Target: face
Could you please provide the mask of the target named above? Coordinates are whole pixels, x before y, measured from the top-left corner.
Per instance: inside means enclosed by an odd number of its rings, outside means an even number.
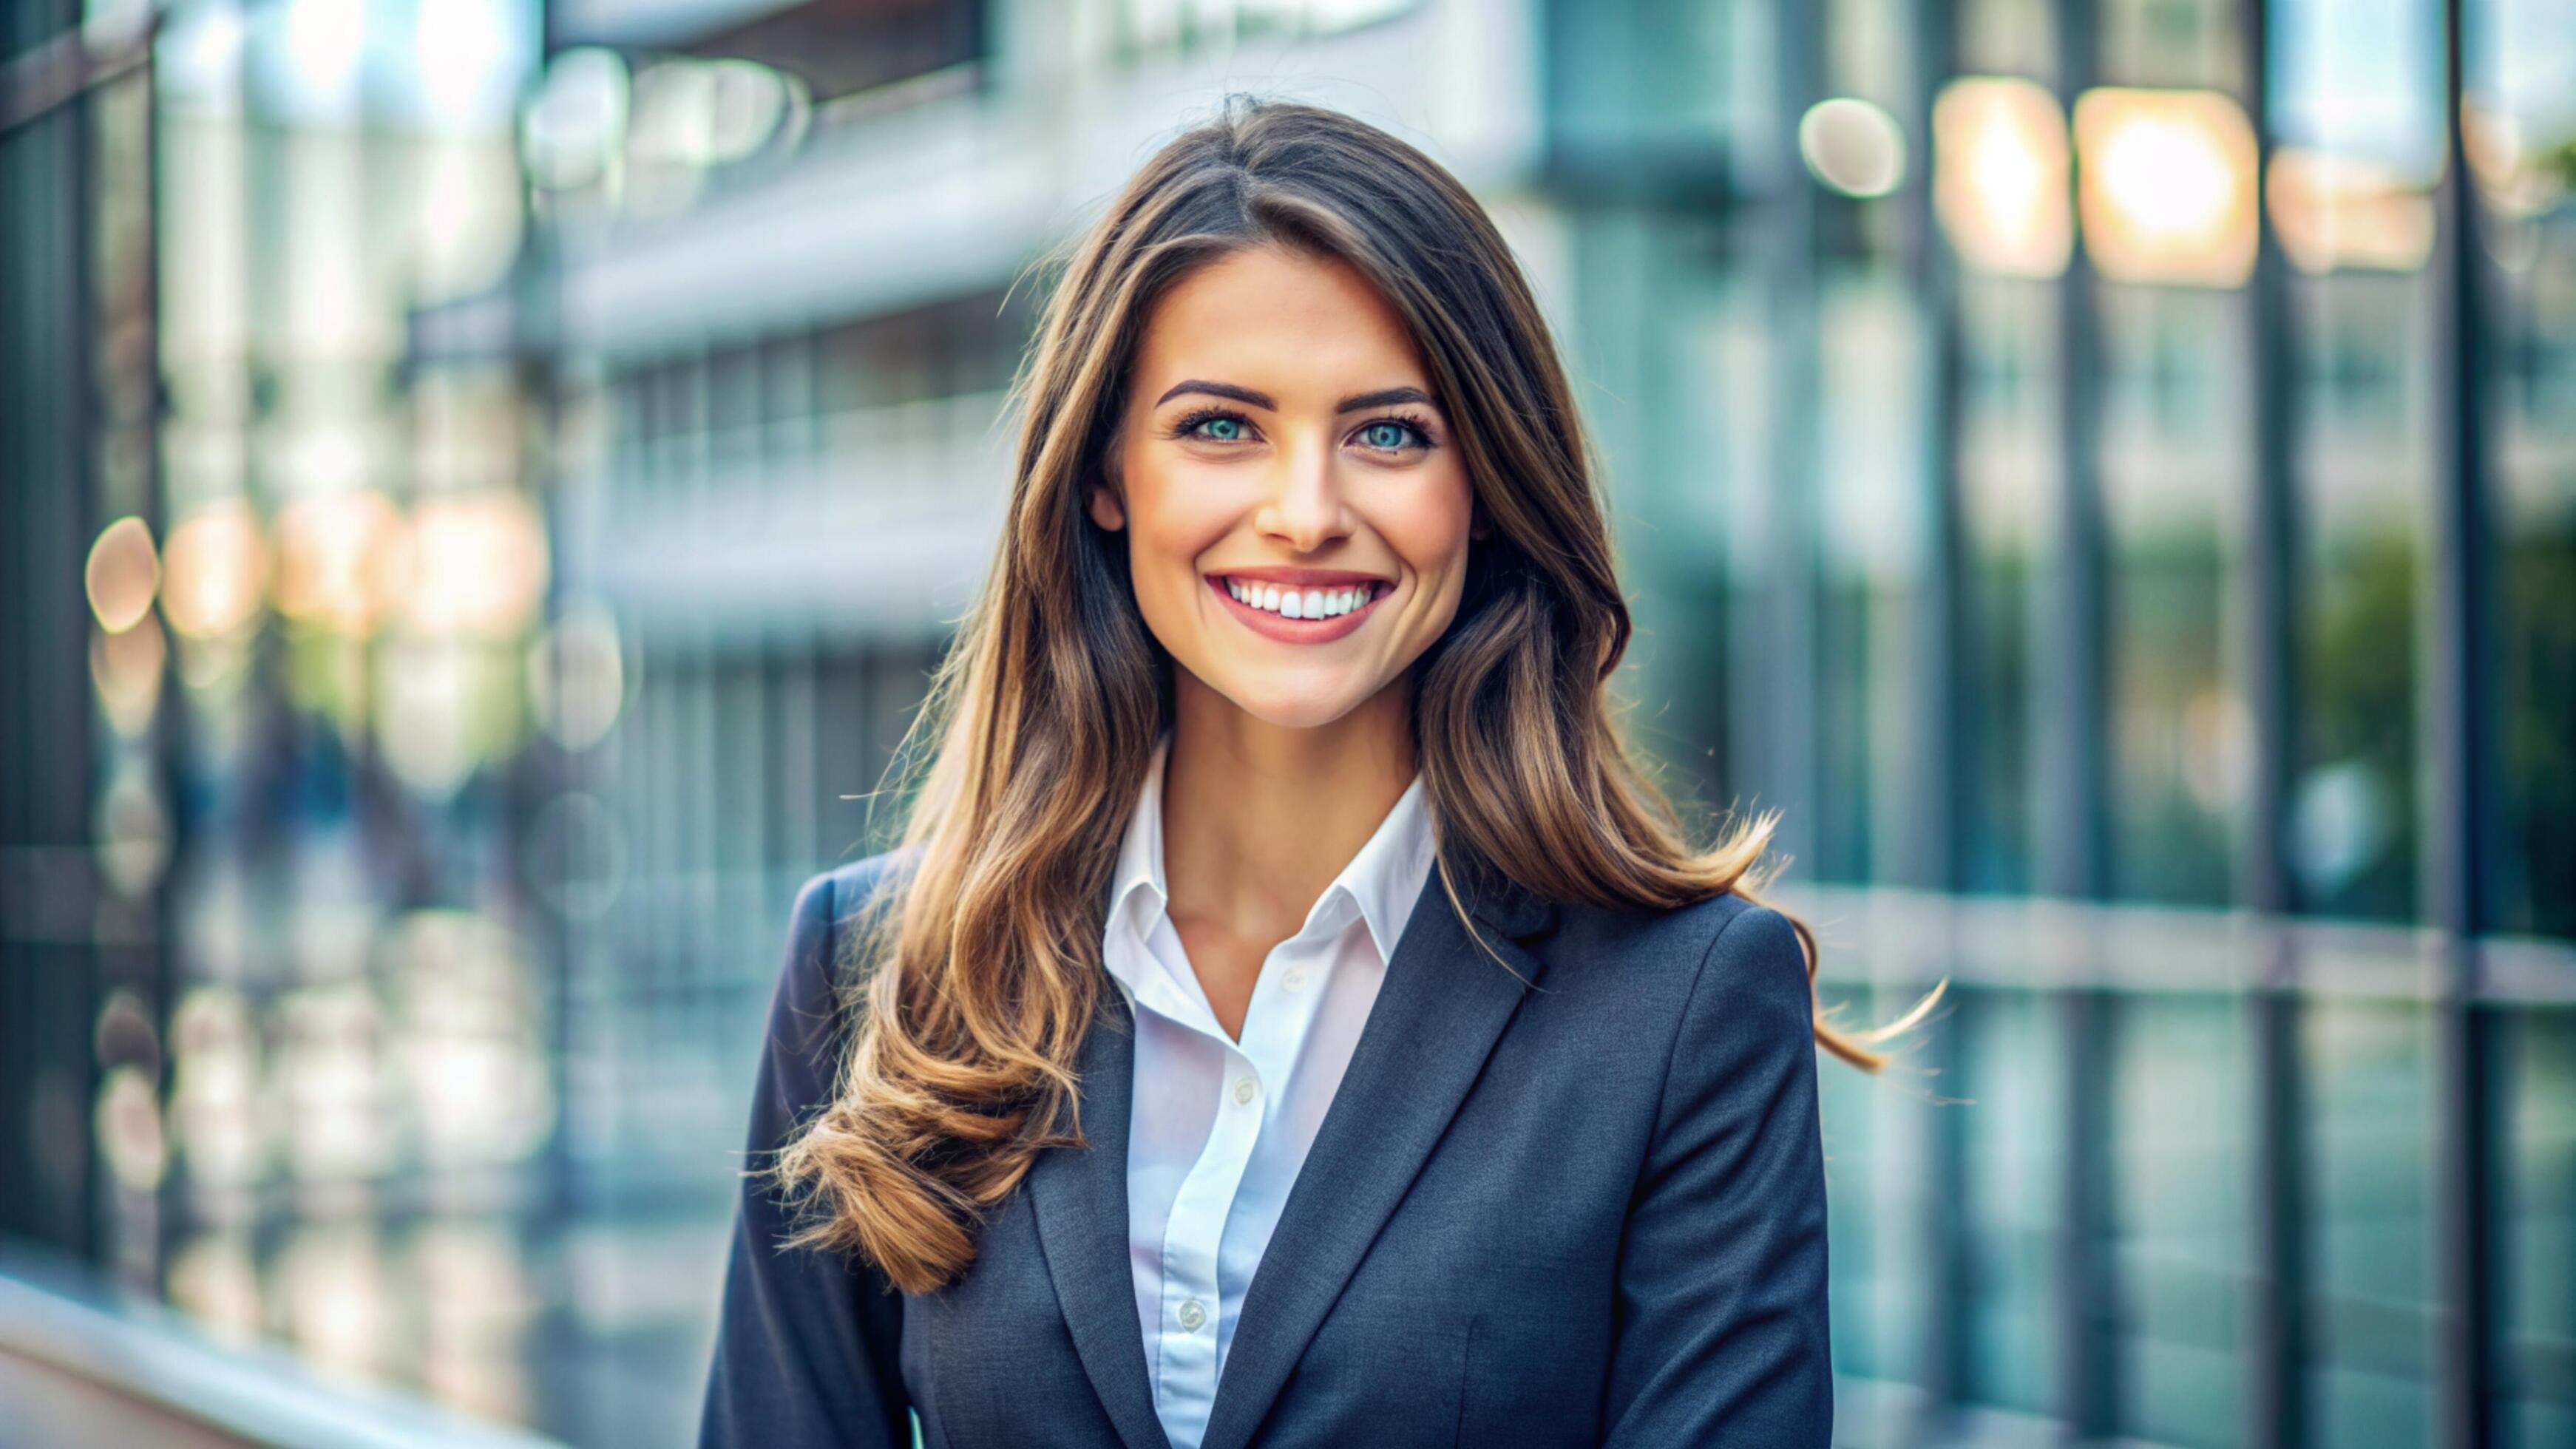
[[[1189,678],[1264,721],[1291,728],[1326,725],[1397,684],[1456,615],[1471,538],[1483,534],[1457,447],[1403,324],[1388,302],[1348,263],[1256,245],[1199,268],[1167,291],[1148,315],[1119,428],[1088,504],[1094,523],[1127,531],[1132,584],[1144,620]]]

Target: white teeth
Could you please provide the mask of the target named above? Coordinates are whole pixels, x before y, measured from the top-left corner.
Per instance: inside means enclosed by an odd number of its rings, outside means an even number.
[[[1276,613],[1283,617],[1309,619],[1333,617],[1356,610],[1371,601],[1376,591],[1374,586],[1365,585],[1333,590],[1282,588],[1276,585],[1228,579],[1226,584],[1230,595],[1249,606]]]

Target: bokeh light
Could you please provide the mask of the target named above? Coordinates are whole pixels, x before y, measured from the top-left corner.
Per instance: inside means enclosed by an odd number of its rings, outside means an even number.
[[[259,619],[268,571],[268,548],[259,524],[247,503],[233,500],[207,506],[188,515],[172,531],[166,549],[162,604],[165,617],[179,634],[202,639],[222,638],[242,630]]]
[[[2340,270],[2414,271],[2427,263],[2434,247],[2436,220],[2432,197],[2381,164],[2322,151],[2286,147],[2276,150],[2268,170],[2266,196],[2269,214],[2285,257],[2303,272],[2322,276]]]
[[[402,517],[388,499],[373,490],[353,490],[297,500],[279,514],[274,527],[278,565],[274,599],[279,613],[291,620],[357,637],[372,635],[392,603],[405,593],[408,557]]]
[[[2115,280],[2214,287],[2239,287],[2252,272],[2257,244],[2256,143],[2250,123],[2236,101],[2217,92],[2097,87],[2078,97],[2073,124],[2080,163],[2080,207],[2086,251],[2105,276]]]
[[[1883,196],[1895,190],[1905,178],[1907,155],[1904,133],[1893,117],[1874,103],[1842,96],[1815,104],[1800,120],[1798,137],[1801,155],[1813,175],[1830,188],[1849,196],[1867,198]]]
[[[140,518],[128,515],[106,526],[92,545],[84,575],[89,604],[101,628],[113,635],[131,629],[149,614],[160,580],[160,563],[149,528]]]
[[[544,523],[526,498],[513,492],[490,490],[477,493],[424,499],[412,509],[407,560],[402,566],[404,623],[411,629],[432,637],[473,636],[489,639],[515,638],[532,626],[550,577]]]
[[[1943,86],[1935,105],[1935,195],[1938,215],[1965,265],[2003,275],[2045,278],[2063,273],[2070,259],[2073,238],[2070,157],[2064,114],[2053,95],[2035,82],[2007,77],[1964,77]]]

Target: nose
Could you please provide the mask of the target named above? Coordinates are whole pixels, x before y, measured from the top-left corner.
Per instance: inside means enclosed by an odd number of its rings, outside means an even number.
[[[1255,520],[1257,528],[1299,553],[1310,552],[1351,532],[1352,524],[1331,447],[1320,443],[1282,448],[1268,478],[1268,488]]]

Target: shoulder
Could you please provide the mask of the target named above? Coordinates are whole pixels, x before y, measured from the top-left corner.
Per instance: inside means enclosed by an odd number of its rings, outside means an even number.
[[[1783,1039],[1809,1042],[1814,1002],[1804,949],[1788,915],[1730,892],[1655,912],[1567,906],[1549,972],[1580,971],[1594,992],[1617,1000],[1617,1010],[1639,1028],[1655,1032],[1675,1057],[1727,1057]]]
[[[855,921],[919,857],[920,847],[914,845],[835,866],[808,877],[797,889],[790,910],[783,962],[774,995],[772,1015],[773,1045],[802,1058],[827,1055],[839,1018],[846,960],[841,944],[844,925]]]
[[[798,934],[817,933],[828,936],[863,913],[883,892],[898,885],[905,871],[919,860],[923,847],[907,846],[837,865],[807,878],[798,889],[790,913],[791,931]]]
[[[1610,910],[1578,905],[1562,906],[1562,936],[1580,958],[1617,963],[1617,969],[1630,976],[1643,969],[1693,981],[1712,974],[1722,977],[1793,977],[1803,987],[1806,978],[1805,959],[1795,928],[1784,913],[1729,891],[1690,904],[1659,910]]]

